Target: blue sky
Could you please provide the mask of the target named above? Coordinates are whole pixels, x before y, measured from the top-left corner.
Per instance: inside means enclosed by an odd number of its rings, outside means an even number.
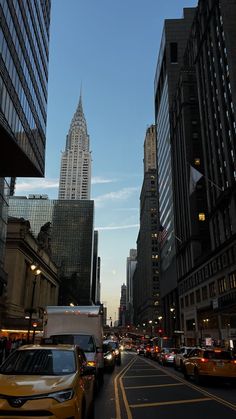
[[[164,19],[182,18],[184,7],[195,7],[198,0],[52,0],[50,39],[50,50],[46,161],[45,179],[17,179],[16,195],[27,195],[31,193],[43,193],[56,200],[58,194],[58,183],[60,167],[61,152],[65,147],[66,136],[79,99],[81,85],[84,112],[90,137],[90,148],[92,152],[92,197],[95,201],[95,226],[99,231],[99,254],[101,258],[101,300],[106,303],[108,310],[108,317],[112,317],[113,321],[117,319],[121,285],[126,282],[126,259],[129,255],[129,250],[136,247],[139,221],[139,199],[143,177],[143,144],[147,127],[154,122],[154,77]]]

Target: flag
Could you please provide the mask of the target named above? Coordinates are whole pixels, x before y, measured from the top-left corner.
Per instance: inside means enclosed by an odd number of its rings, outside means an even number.
[[[168,233],[166,228],[162,225],[160,225],[159,230],[158,237],[158,241],[160,245],[160,247],[162,247],[166,238]]]
[[[190,195],[195,191],[196,187],[196,186],[198,182],[203,176],[203,174],[197,170],[192,166],[190,164],[190,176],[189,191]]]

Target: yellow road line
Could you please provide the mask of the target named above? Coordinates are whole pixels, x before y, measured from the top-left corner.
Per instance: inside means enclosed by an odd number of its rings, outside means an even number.
[[[121,412],[120,407],[119,394],[118,387],[117,383],[118,379],[123,372],[125,373],[128,369],[134,362],[134,360],[131,360],[116,376],[114,380],[114,387],[115,399],[116,415],[116,419],[121,419]],[[131,417],[128,419],[132,419],[132,415]]]
[[[199,402],[203,402],[211,400],[212,402],[212,398],[200,398],[198,399],[191,399],[185,400],[169,401],[165,402],[149,403],[139,404],[129,405],[130,408],[135,408],[152,407],[163,406],[167,405],[182,404]]]
[[[147,378],[154,377],[163,377],[165,376],[166,378],[166,374],[154,374],[156,375],[152,374],[154,375],[139,375],[141,376],[135,375],[129,376],[125,376],[125,380],[127,378],[131,379],[134,378],[145,378],[149,377]]]
[[[141,389],[139,388],[143,389],[150,388],[155,388],[160,387],[158,388],[164,387],[177,386],[181,386],[185,384],[181,383],[174,383],[172,384],[165,384],[155,385],[139,386],[132,386],[128,387],[124,386],[125,390],[128,389]]]
[[[221,404],[222,404],[232,409],[232,410],[236,410],[236,405],[209,392],[191,383],[186,381],[186,380],[179,377],[175,375],[168,371],[166,371],[166,375],[171,377],[180,382],[181,382],[186,385],[186,386],[191,388],[206,396],[210,397]],[[160,371],[160,366],[158,369],[158,366],[154,366],[149,360],[146,360],[146,362],[153,366]]]

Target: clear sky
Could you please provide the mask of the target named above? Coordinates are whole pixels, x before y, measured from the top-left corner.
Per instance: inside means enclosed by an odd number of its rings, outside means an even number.
[[[126,282],[126,259],[131,248],[135,248],[139,225],[139,199],[143,177],[143,145],[147,127],[154,122],[154,78],[164,19],[182,18],[184,7],[195,7],[198,0],[52,0],[50,39],[50,51],[46,159],[46,168],[45,179],[17,179],[16,195],[27,195],[31,193],[45,193],[52,199],[57,199],[61,152],[65,147],[66,136],[79,99],[81,85],[84,112],[90,137],[90,148],[92,152],[92,194],[91,199],[95,199],[95,228],[99,230],[99,254],[101,258],[101,299],[108,307],[108,315],[113,321],[117,319],[121,285]]]

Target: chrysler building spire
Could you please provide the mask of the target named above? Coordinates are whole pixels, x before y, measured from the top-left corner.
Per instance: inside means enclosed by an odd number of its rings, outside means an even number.
[[[82,101],[82,95],[80,94],[78,106],[72,119],[66,141],[66,146],[65,150],[62,154],[59,189],[59,199],[90,199],[91,181],[91,153],[89,149],[89,138],[86,121],[83,110]]]

